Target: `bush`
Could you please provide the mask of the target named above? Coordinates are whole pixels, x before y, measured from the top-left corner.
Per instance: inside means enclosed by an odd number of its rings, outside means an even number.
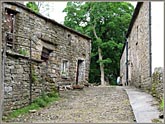
[[[46,103],[49,103],[50,101],[48,96],[47,95],[43,95],[42,98]]]
[[[56,92],[51,92],[47,94],[49,98],[50,97],[58,97],[58,93]]]
[[[39,104],[39,107],[45,107],[46,105],[46,101],[45,103],[44,99],[40,98],[36,98],[38,99],[34,100],[34,104],[35,102],[38,106]]]
[[[49,103],[55,100],[58,100],[59,97],[57,92],[53,91],[55,92],[51,92],[47,94],[44,93],[46,92],[42,92],[42,93],[41,97],[38,98],[34,100],[34,104],[35,103],[40,107],[44,107]]]

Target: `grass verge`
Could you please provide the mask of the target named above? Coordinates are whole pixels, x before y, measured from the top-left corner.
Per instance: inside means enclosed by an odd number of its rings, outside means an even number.
[[[160,104],[160,108],[163,112],[164,106],[164,99],[162,99]]]
[[[51,103],[55,101],[58,101],[60,98],[58,93],[56,92],[52,92],[47,94],[44,93],[39,97],[34,100],[33,103],[25,107],[15,110],[9,114],[10,115],[4,117],[3,119],[4,121],[11,120],[9,119],[15,118],[21,115],[23,115],[29,113],[29,110],[37,110],[39,109],[47,106]]]

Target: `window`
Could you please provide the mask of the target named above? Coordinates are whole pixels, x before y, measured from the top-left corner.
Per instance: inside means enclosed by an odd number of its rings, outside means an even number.
[[[137,25],[137,33],[136,31],[137,35],[136,44],[137,47],[138,43],[138,36],[139,38],[138,34],[139,36],[138,32],[139,28]]]
[[[72,38],[70,34],[68,34],[68,45],[71,45],[71,40]]]
[[[53,50],[46,49],[48,48],[43,47],[42,51],[41,60],[47,61],[49,58],[49,56],[52,51]]]
[[[63,60],[62,63],[61,73],[62,77],[66,77],[65,78],[69,75],[68,74],[69,65],[67,60]]]
[[[5,12],[5,20],[8,31],[6,36],[7,44],[8,46],[12,46],[13,48],[14,44],[13,39],[14,39],[13,37],[15,22],[15,17],[17,12],[9,9],[6,9]]]

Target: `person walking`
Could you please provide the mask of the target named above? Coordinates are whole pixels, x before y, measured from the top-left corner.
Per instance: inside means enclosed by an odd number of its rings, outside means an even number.
[[[117,85],[120,85],[120,76],[118,76],[117,79]]]

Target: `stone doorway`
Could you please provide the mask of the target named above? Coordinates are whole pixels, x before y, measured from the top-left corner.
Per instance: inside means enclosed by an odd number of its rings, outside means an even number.
[[[80,84],[79,83],[84,80],[85,75],[84,71],[85,73],[84,69],[85,71],[85,65],[84,67],[85,63],[84,65],[84,60],[78,60],[77,65],[77,69],[76,80],[76,84]]]

